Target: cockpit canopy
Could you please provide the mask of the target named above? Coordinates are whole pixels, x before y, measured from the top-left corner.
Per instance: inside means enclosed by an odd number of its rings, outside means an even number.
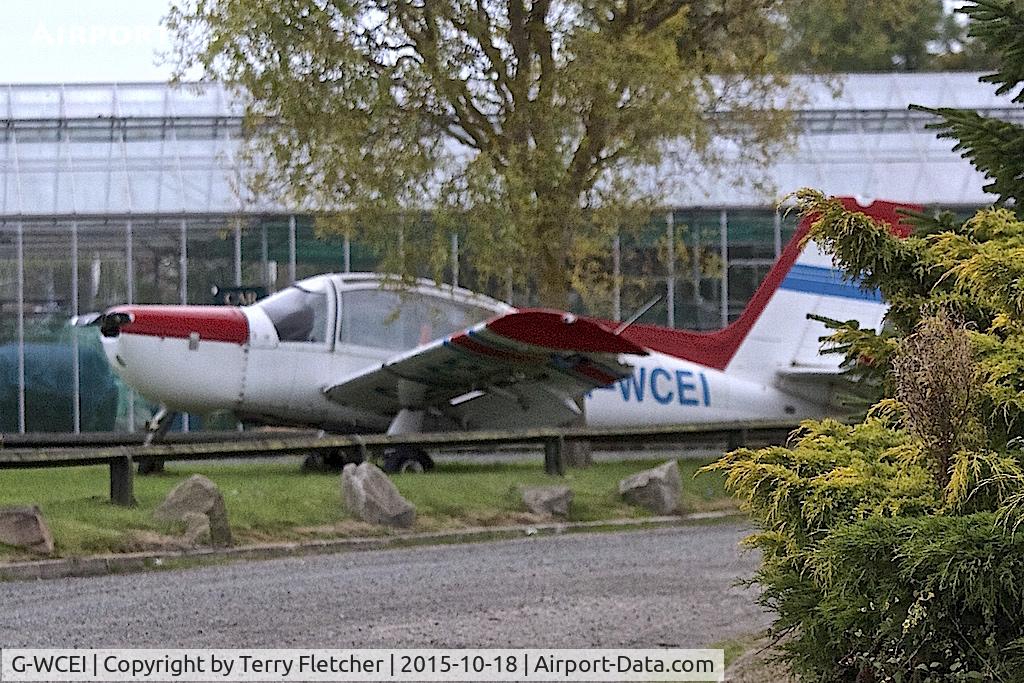
[[[502,303],[461,290],[454,290],[423,283],[411,287],[397,288],[393,281],[383,277],[324,275],[301,281],[254,304],[265,312],[274,326],[281,342],[328,344],[333,338],[337,343],[395,350],[408,350],[472,326],[512,309]]]
[[[325,277],[318,277],[300,282],[278,292],[254,304],[265,312],[273,324],[281,342],[303,342],[324,343],[328,340],[327,329],[329,306],[328,287],[330,283]]]

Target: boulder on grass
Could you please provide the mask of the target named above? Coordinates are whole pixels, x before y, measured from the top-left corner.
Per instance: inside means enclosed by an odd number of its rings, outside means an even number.
[[[185,514],[183,520],[187,526],[182,536],[185,543],[190,546],[206,545],[211,543],[211,528],[210,519],[204,514],[196,512],[190,512]]]
[[[411,527],[415,523],[416,515],[415,507],[408,501],[402,497],[397,488],[384,472],[371,463],[365,462],[358,465],[348,463],[343,470],[341,480],[341,494],[346,509],[361,520],[374,524],[405,528]]]
[[[31,506],[0,508],[0,544],[3,544],[26,549],[43,554],[51,554],[54,550],[54,542],[50,531],[37,506]]]
[[[520,486],[519,490],[523,503],[530,513],[551,517],[567,518],[574,495],[570,487],[554,485],[555,486]]]
[[[210,545],[224,547],[232,545],[232,537],[223,496],[215,484],[203,475],[195,474],[174,488],[153,514],[158,521],[185,521],[188,525],[187,535],[200,539],[205,536],[194,514],[204,515],[208,519]]]
[[[678,510],[680,499],[681,479],[677,463],[673,460],[658,467],[640,472],[624,479],[619,482],[619,492],[627,502],[647,509],[656,514],[664,515],[673,514]]]

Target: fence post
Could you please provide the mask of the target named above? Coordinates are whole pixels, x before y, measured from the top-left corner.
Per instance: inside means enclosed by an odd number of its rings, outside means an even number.
[[[544,443],[545,472],[550,475],[564,476],[565,470],[565,466],[563,454],[564,450],[564,439],[561,435],[557,437],[548,439]]]
[[[352,437],[356,442],[356,449],[355,451],[361,459],[361,462],[372,462],[379,459],[378,457],[380,448],[369,447],[365,442],[362,435],[357,434],[353,434]]]
[[[134,471],[132,459],[129,454],[110,460],[110,500],[115,504],[123,506],[133,506],[136,502],[134,496]]]
[[[730,451],[745,447],[748,439],[748,430],[745,428],[730,431],[728,438],[728,448]]]

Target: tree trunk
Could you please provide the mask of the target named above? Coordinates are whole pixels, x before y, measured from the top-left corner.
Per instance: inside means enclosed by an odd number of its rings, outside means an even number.
[[[565,245],[571,238],[570,229],[562,222],[547,226],[542,232],[547,235],[548,248],[543,250],[538,289],[539,302],[542,306],[559,310],[567,310],[569,305],[570,284],[568,250]],[[593,464],[592,452],[589,442],[574,441],[564,444],[563,455],[566,465],[570,467],[583,468]],[[585,397],[580,396],[575,401],[580,411],[579,416],[567,426],[574,427],[586,427]]]

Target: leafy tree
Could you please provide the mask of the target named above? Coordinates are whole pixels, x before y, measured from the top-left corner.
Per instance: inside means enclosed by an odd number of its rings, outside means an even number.
[[[930,126],[939,131],[939,136],[956,140],[956,149],[991,181],[984,189],[998,196],[1000,204],[1013,200],[1017,206],[1024,206],[1024,128],[1016,124],[980,115],[975,112],[948,108],[933,109],[913,107],[939,115],[943,121]],[[984,45],[990,53],[1000,57],[1000,62],[994,73],[984,76],[981,80],[995,85],[997,94],[1014,94],[1013,102],[1024,103],[1024,55],[1020,36],[1024,26],[1024,7],[1009,0],[977,0],[959,9],[972,20],[970,34]]]
[[[958,12],[950,12],[945,15],[937,39],[932,43],[936,48],[929,65],[929,69],[945,71],[978,71],[992,69],[998,67],[998,58],[993,54],[988,52],[984,43],[970,32],[972,22],[964,21],[965,17]]]
[[[891,0],[887,2],[866,2],[854,0],[826,0],[812,3],[794,3],[787,12],[787,20],[791,33],[791,45],[788,51],[789,62],[796,68],[809,66],[812,70],[828,72],[869,71],[914,71],[923,69],[929,60],[928,42],[938,37],[943,15],[943,0]]]
[[[177,38],[178,72],[225,80],[248,93],[255,153],[266,163],[267,172],[251,180],[254,187],[321,210],[321,228],[354,232],[383,253],[385,267],[408,274],[428,265],[436,275],[445,265],[449,232],[457,230],[479,276],[536,287],[541,304],[565,307],[571,288],[586,289],[603,269],[594,267],[595,244],[607,245],[620,226],[645,221],[666,184],[681,182],[697,160],[707,169],[755,168],[786,138],[786,79],[780,75],[774,49],[780,42],[779,0],[398,0],[178,0],[166,22]]]
[[[785,64],[795,71],[830,72],[874,72],[983,69],[992,66],[993,60],[967,32],[969,27],[953,14],[944,12],[944,0],[890,0],[886,2],[866,2],[855,0],[823,0],[813,3],[792,3],[786,11],[786,22],[790,37],[783,52]]]

